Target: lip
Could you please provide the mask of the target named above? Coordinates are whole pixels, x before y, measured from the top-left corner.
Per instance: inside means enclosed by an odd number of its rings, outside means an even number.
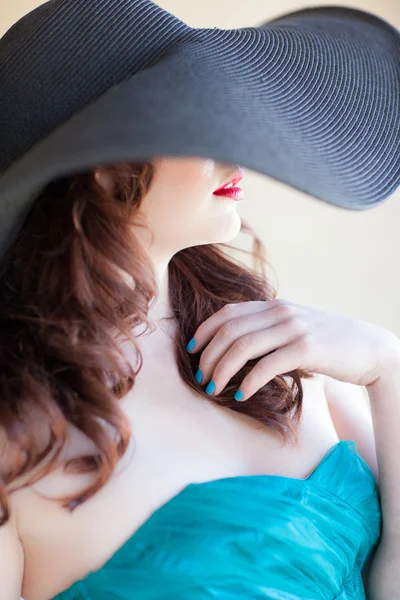
[[[226,195],[219,192],[225,191],[223,192],[228,191],[236,188],[234,188],[235,187],[229,188],[229,190],[225,190],[226,186],[232,183],[232,187],[233,186],[241,180],[243,179],[244,175],[244,169],[240,166],[235,172],[232,177],[221,186],[214,191],[213,193],[217,195]]]

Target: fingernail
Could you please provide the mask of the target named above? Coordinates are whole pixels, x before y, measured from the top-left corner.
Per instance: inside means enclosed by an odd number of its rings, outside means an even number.
[[[239,389],[235,392],[234,397],[234,399],[238,401],[240,401],[242,400],[244,396],[243,392]]]
[[[213,394],[213,393],[215,390],[215,383],[211,380],[208,384],[205,390],[207,394]]]
[[[195,338],[192,338],[189,342],[186,348],[188,350],[186,351],[191,351],[194,347],[196,343],[196,342]]]
[[[198,369],[195,375],[195,378],[198,383],[201,383],[202,381],[203,375],[201,370],[199,369]]]

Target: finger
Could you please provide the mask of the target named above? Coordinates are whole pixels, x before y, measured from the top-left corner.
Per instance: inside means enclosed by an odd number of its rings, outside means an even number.
[[[261,388],[275,377],[292,371],[296,369],[306,369],[310,371],[314,371],[312,364],[312,355],[311,346],[307,336],[302,336],[296,340],[268,355],[260,360],[243,380],[235,395],[235,399],[243,401],[247,400]]]
[[[299,331],[290,320],[277,324],[271,327],[254,332],[238,338],[218,362],[212,374],[213,390],[213,396],[221,393],[233,376],[250,360],[255,358],[262,357],[286,345],[295,339],[299,337]]]
[[[228,321],[246,315],[271,309],[281,304],[283,305],[284,301],[277,299],[269,301],[250,301],[233,304],[226,304],[225,306],[203,322],[198,328],[194,334],[193,338],[188,342],[187,349],[188,352],[196,353],[204,348],[214,336],[222,325]]]
[[[236,364],[244,360],[243,364],[252,358],[258,357],[266,353],[268,345],[268,337],[267,330],[276,325],[280,317],[270,310],[265,311],[233,319],[226,322],[222,325],[203,351],[200,357],[199,364],[199,369],[202,375],[202,382],[210,381],[217,365],[228,352],[232,351],[236,359]],[[258,336],[252,335],[256,332],[260,332]]]

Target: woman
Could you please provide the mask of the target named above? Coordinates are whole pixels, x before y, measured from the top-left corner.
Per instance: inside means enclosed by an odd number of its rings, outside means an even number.
[[[354,319],[336,316],[275,300],[267,281],[225,258],[219,244],[228,242],[240,231],[236,201],[212,193],[232,177],[236,166],[199,158],[157,158],[152,164],[110,166],[50,183],[39,200],[2,278],[8,343],[3,347],[2,426],[16,444],[9,444],[3,454],[9,460],[9,467],[21,466],[22,452],[32,459],[25,471],[39,479],[8,494],[10,520],[2,527],[3,581],[9,600],[22,594],[25,600],[56,598],[363,597],[361,577],[364,562],[377,543],[381,529],[373,437],[361,398],[355,398],[366,427],[354,422],[354,438],[360,441],[369,465],[351,444],[338,436],[323,389],[326,377],[308,374],[303,368],[371,387],[386,367],[394,365],[398,342],[390,333]],[[98,447],[98,462],[86,461],[87,468],[101,467],[101,478],[97,472],[64,473],[60,467],[46,475],[40,469],[29,473],[53,433],[53,452],[67,434],[59,460],[95,455]],[[120,386],[113,395],[102,373],[118,374]],[[111,329],[133,335],[132,345],[121,340],[115,346]],[[304,334],[314,336],[315,356],[304,354]],[[134,323],[130,331],[123,315],[152,325],[148,332]],[[200,351],[184,347],[193,333]],[[122,348],[127,362],[118,364],[115,349]],[[243,381],[244,401],[232,396]],[[283,347],[282,362],[268,353]],[[123,367],[138,369],[128,380]],[[147,314],[145,298],[155,298]],[[28,477],[15,478],[14,485],[25,483]],[[70,505],[59,501],[60,496],[72,498]],[[217,389],[211,394],[209,384],[214,379]],[[78,581],[97,570],[84,584]],[[256,377],[257,367],[269,360]],[[117,451],[115,432],[121,435]],[[132,226],[124,216],[132,213]],[[372,362],[382,356],[382,366]],[[204,376],[195,375],[199,365]],[[51,453],[41,466],[49,465]]]
[[[383,200],[400,181],[393,158],[395,103],[378,110],[383,129],[372,127],[371,81],[380,82],[381,97],[397,98],[397,77],[380,80],[381,67],[396,70],[399,38],[375,17],[336,8],[305,11],[249,30],[193,30],[145,0],[84,2],[52,0],[11,29],[0,44],[2,75],[0,158],[0,441],[0,581],[2,598],[32,600],[185,599],[323,599],[350,600],[393,598],[398,587],[398,453],[400,340],[392,333],[373,325],[278,299],[264,274],[264,247],[254,235],[254,271],[230,258],[227,245],[243,228],[237,210],[244,164],[335,204],[360,208]],[[337,56],[347,59],[345,85],[325,86],[324,79]],[[326,121],[324,136],[333,145],[326,151],[305,91],[312,90],[315,103]],[[348,100],[354,83],[365,102],[356,109]],[[363,140],[363,152],[354,153],[348,135]],[[366,386],[372,409],[362,402],[359,386]],[[363,67],[374,68],[362,94]],[[330,118],[340,105],[343,119]]]

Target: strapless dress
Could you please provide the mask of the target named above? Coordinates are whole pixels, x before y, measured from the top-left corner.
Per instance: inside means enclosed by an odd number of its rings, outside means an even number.
[[[318,465],[305,480],[276,475],[246,475],[190,484],[155,511],[100,569],[91,572],[51,600],[365,600],[362,572],[381,535],[382,517],[378,485],[373,472],[357,451],[355,441],[343,439],[330,448]]]

